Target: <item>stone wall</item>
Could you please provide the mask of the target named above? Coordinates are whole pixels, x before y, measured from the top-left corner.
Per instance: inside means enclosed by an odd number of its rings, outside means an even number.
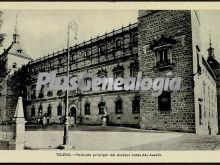
[[[158,104],[158,97],[152,97],[150,91],[144,92],[141,93],[141,128],[146,129],[173,130],[178,131],[195,132],[195,117],[194,104],[193,81],[193,70],[192,47],[192,40],[191,17],[191,11],[177,11],[171,10],[167,11],[166,10],[162,11],[154,11],[149,13],[148,11],[139,11],[140,17],[138,21],[139,33],[139,55],[140,69],[143,73],[143,77],[149,77],[154,79],[160,77],[166,77],[166,73],[170,71],[175,75],[173,76],[181,77],[182,79],[180,91],[171,92],[171,111],[167,114],[163,114],[159,111]],[[153,42],[160,39],[162,35],[166,37],[177,41],[172,46],[172,62],[174,63],[174,67],[171,69],[166,69],[162,71],[158,70],[157,67],[155,69],[155,53],[150,47]]]
[[[13,148],[10,142],[11,142],[14,136],[14,134],[13,129],[11,125],[1,125],[0,128],[0,150],[6,150],[13,149]]]

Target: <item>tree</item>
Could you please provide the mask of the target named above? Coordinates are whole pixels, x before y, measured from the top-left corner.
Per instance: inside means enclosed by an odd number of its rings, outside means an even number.
[[[0,32],[0,47],[2,47],[2,43],[3,43],[5,37],[5,33]],[[2,17],[3,13],[4,12],[0,11],[0,31],[2,26],[3,21]]]
[[[0,78],[3,78],[8,75],[9,72],[7,70],[7,60],[6,55],[3,51],[3,54],[0,55]],[[4,46],[2,45],[5,38],[5,33],[2,33],[1,30],[2,25],[3,21],[2,17],[3,13],[4,12],[0,11],[0,47]]]

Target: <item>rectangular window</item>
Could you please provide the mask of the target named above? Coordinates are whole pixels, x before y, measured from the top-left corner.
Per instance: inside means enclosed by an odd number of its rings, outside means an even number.
[[[123,110],[122,103],[123,103],[121,99],[120,98],[116,100],[115,103],[115,113],[118,114],[123,114]]]
[[[62,105],[60,103],[57,108],[57,114],[58,116],[62,116]]]
[[[98,105],[99,110],[99,114],[104,114],[105,104],[105,102],[100,102]]]
[[[38,96],[38,98],[44,98],[44,86],[42,86]]]
[[[163,91],[163,92],[158,98],[159,109],[161,112],[162,113],[166,114],[170,112],[171,108],[171,93],[167,91]]]
[[[158,50],[156,56],[156,66],[163,66],[171,64],[171,57],[170,50],[168,49],[161,49],[163,50]]]
[[[133,114],[137,114],[140,113],[140,100],[134,99],[136,100],[132,100],[132,112]]]
[[[87,102],[84,106],[85,111],[85,115],[90,115],[90,104],[88,103]]]
[[[134,46],[137,46],[138,44],[138,33],[134,33],[136,34],[133,34],[132,38],[132,42]]]
[[[52,107],[49,103],[47,114],[47,115],[51,117],[52,113]]]
[[[122,48],[122,41],[123,40],[119,39],[117,40],[116,41],[116,51],[123,49]]]
[[[57,93],[58,96],[60,96],[64,94],[62,90],[58,90]]]
[[[89,49],[87,49],[85,53],[86,59],[86,60],[90,60],[91,58],[91,50]]]

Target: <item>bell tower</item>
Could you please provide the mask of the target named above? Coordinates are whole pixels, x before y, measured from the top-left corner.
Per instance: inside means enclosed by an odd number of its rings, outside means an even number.
[[[19,37],[21,36],[18,35],[17,28],[17,15],[16,13],[16,18],[15,27],[15,31],[13,35],[13,43],[19,43]]]
[[[18,33],[18,16],[16,15],[15,25],[15,29],[14,31],[12,43],[10,47],[8,48],[6,53],[8,54],[8,65],[9,74],[13,74],[16,71],[23,65],[27,64],[32,58],[27,54],[23,48],[23,47],[20,42],[20,35]]]
[[[207,49],[209,57],[210,56],[211,57],[215,57],[214,54],[214,48],[212,46],[211,36],[211,32],[209,32],[209,48]]]

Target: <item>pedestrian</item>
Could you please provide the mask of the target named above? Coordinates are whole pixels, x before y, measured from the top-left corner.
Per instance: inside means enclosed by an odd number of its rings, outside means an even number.
[[[40,125],[40,117],[38,117],[37,120],[37,124]]]

